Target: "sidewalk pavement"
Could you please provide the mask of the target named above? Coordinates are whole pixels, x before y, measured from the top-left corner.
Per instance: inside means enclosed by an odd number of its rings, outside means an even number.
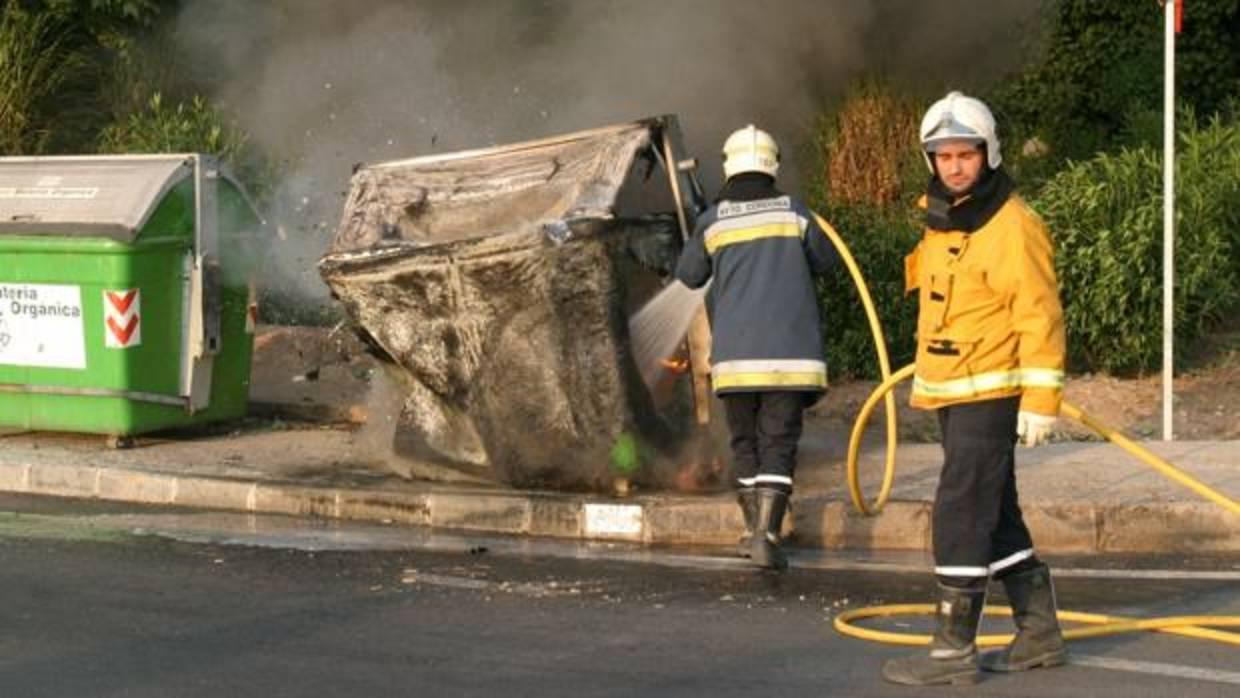
[[[226,434],[141,437],[136,449],[110,450],[99,436],[20,433],[0,436],[0,491],[377,521],[492,533],[701,545],[733,545],[742,530],[741,516],[731,495],[636,494],[624,498],[510,490],[483,484],[432,484],[395,474],[408,471],[444,475],[430,465],[382,464],[391,439],[376,429],[349,429],[343,425],[363,421],[374,362],[350,333],[309,328],[264,326],[257,335],[250,393],[252,415],[337,423],[333,426],[238,431]],[[1162,477],[1120,449],[1105,443],[1072,442],[1018,450],[1017,473],[1022,507],[1040,550],[1059,553],[1126,552],[1240,552],[1240,517]],[[811,415],[806,424],[792,509],[794,545],[832,549],[925,551],[930,545],[930,510],[942,455],[938,444],[900,444],[892,498],[876,518],[854,512],[843,476],[847,433]],[[1229,497],[1240,498],[1240,441],[1148,443],[1143,445]],[[866,496],[875,496],[883,465],[882,416],[874,420],[861,459]]]
[[[494,486],[437,484],[410,480],[369,465],[364,433],[352,429],[323,427],[173,438],[142,438],[137,448],[111,451],[98,436],[22,433],[0,436],[0,491],[145,503],[376,521],[492,533],[670,544],[721,545],[733,544],[742,530],[739,512],[731,495],[636,494],[625,497],[506,490]],[[1102,443],[1073,442],[1019,450],[1017,471],[1022,507],[1040,551],[1051,553],[1135,552],[1240,552],[1240,518],[1161,476],[1116,447]],[[844,479],[843,436],[817,430],[807,423],[793,508],[794,545],[831,549],[872,550],[929,550],[930,513],[941,457],[938,444],[902,444],[898,450],[896,480],[890,501],[878,517],[861,516],[852,509]],[[1240,497],[1240,442],[1146,442],[1145,446],[1231,498]],[[882,444],[876,439],[863,450],[862,469],[867,496],[875,496],[883,462]]]

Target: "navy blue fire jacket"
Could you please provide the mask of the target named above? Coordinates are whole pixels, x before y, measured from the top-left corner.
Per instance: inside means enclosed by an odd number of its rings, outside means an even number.
[[[828,384],[819,307],[813,275],[830,271],[839,261],[838,253],[805,204],[775,190],[769,179],[763,191],[751,187],[729,187],[718,202],[699,216],[695,231],[680,256],[674,276],[690,288],[699,288],[713,278],[706,300],[713,338],[711,357],[713,387],[717,394],[770,391],[823,392]]]

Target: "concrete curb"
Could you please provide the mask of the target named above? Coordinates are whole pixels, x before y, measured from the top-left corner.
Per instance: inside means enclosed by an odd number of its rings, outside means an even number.
[[[655,544],[729,545],[735,542],[743,529],[740,514],[732,496],[642,496],[619,500],[581,495],[439,487],[412,492],[312,487],[284,483],[224,479],[91,466],[28,464],[0,464],[0,491],[15,493],[368,521],[379,521],[454,530],[606,541],[627,541]],[[1212,503],[1176,502],[1121,505],[1031,503],[1021,505],[1040,551],[1051,553],[1131,552],[1136,553],[1240,552],[1240,519]],[[890,501],[878,517],[859,516],[849,502],[825,498],[793,498],[794,545],[827,549],[929,551],[931,504],[924,501]]]

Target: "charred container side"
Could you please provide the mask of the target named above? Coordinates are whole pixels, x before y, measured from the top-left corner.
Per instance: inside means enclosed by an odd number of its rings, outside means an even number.
[[[574,490],[609,489],[613,476],[609,455],[618,440],[636,438],[644,463],[633,479],[654,482],[691,418],[691,396],[676,386],[656,397],[643,385],[630,353],[626,318],[662,286],[679,250],[681,233],[674,214],[615,215],[620,189],[652,169],[666,122],[652,119],[534,142],[365,166],[355,172],[341,223],[331,247],[319,264],[320,272],[360,334],[389,364],[388,368],[406,395],[397,438],[405,454],[513,486]]]

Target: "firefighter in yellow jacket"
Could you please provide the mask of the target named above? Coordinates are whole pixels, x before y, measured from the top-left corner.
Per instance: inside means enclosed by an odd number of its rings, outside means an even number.
[[[919,685],[976,681],[979,664],[975,640],[990,577],[1003,582],[1019,632],[1008,649],[981,658],[981,669],[1016,671],[1066,662],[1049,570],[1037,557],[1018,504],[1014,468],[1015,443],[1034,446],[1047,440],[1058,414],[1064,378],[1064,327],[1053,262],[1053,245],[1043,222],[1014,191],[1014,184],[1004,170],[993,115],[983,102],[953,91],[926,111],[919,137],[932,174],[924,200],[926,229],[920,244],[906,259],[906,290],[918,292],[919,312],[913,407],[936,410],[942,433],[945,460],[935,498],[932,523],[935,568],[940,594],[931,652],[890,660],[883,665],[883,676],[891,682]]]

